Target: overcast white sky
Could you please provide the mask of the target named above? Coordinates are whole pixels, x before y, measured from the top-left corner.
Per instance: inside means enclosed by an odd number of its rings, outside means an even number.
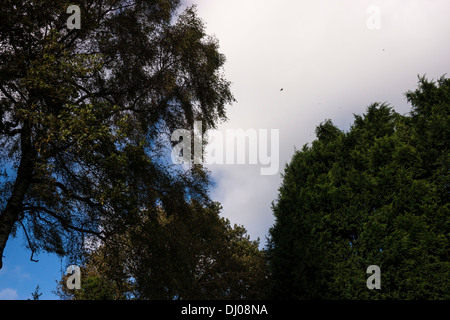
[[[450,0],[385,0],[381,1],[347,0],[192,0],[187,3],[197,4],[198,14],[206,23],[207,33],[219,39],[221,51],[227,58],[225,72],[227,79],[234,83],[231,88],[238,102],[228,108],[228,122],[219,126],[219,130],[232,129],[280,129],[280,170],[278,175],[261,177],[259,165],[222,165],[210,166],[217,185],[212,197],[223,204],[223,215],[235,223],[244,225],[253,239],[260,237],[263,246],[269,229],[274,222],[270,203],[276,199],[284,166],[291,159],[295,147],[300,148],[306,143],[313,142],[315,127],[326,119],[331,119],[340,129],[347,130],[353,121],[353,114],[363,114],[368,105],[374,102],[389,102],[400,114],[408,113],[410,108],[402,94],[417,87],[417,75],[427,74],[428,79],[435,79],[445,74],[450,74]],[[380,10],[379,29],[368,28],[368,21],[376,24],[376,11],[367,11],[373,5]]]

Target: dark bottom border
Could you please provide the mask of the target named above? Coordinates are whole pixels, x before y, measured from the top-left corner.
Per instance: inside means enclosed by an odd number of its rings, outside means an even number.
[[[400,316],[404,318],[408,316],[416,316],[423,313],[430,317],[446,315],[450,306],[449,301],[0,301],[0,309],[3,315],[7,315],[9,311],[16,319],[19,315],[28,314],[32,316],[54,316],[60,319],[75,317],[79,319],[94,319],[103,320],[106,316],[127,317],[122,320],[130,320],[136,316],[145,319],[267,319],[315,319],[325,317],[350,317],[358,319],[372,319],[385,320],[384,317]]]

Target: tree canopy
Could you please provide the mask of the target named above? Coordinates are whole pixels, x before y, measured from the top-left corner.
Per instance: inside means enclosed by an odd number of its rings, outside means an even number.
[[[412,107],[410,115],[400,115],[387,105],[376,103],[369,106],[363,115],[356,115],[353,123],[347,132],[340,131],[329,119],[316,128],[317,139],[296,152],[285,170],[277,201],[272,205],[276,221],[270,231],[269,254],[273,297],[285,299],[450,299],[450,225],[449,184],[450,160],[450,79],[443,77],[436,81],[430,81],[420,76],[418,88],[405,94]],[[381,290],[368,290],[366,269],[372,265],[380,266],[381,273]]]
[[[67,276],[63,277],[57,289],[61,298],[79,300],[113,299],[188,300],[221,299],[262,299],[268,296],[268,277],[265,253],[258,248],[259,242],[250,240],[242,226],[231,226],[228,220],[219,217],[220,206],[217,202],[206,208],[199,203],[191,202],[190,211],[179,215],[168,216],[163,210],[159,209],[154,214],[142,213],[142,218],[139,223],[130,228],[124,233],[115,237],[113,244],[99,246],[92,250],[83,264],[81,290],[69,290],[66,285]]]
[[[178,128],[191,129],[195,120],[203,120],[205,131],[226,118],[225,107],[234,101],[228,82],[221,73],[226,58],[219,52],[218,40],[205,34],[203,22],[196,16],[195,6],[180,12],[180,0],[133,0],[77,1],[81,11],[81,28],[67,29],[69,1],[7,1],[2,2],[0,13],[0,162],[2,167],[0,185],[0,269],[3,261],[3,251],[9,237],[22,229],[32,254],[40,250],[75,256],[92,237],[106,241],[115,234],[122,233],[139,219],[142,212],[153,212],[161,207],[168,216],[188,211],[191,200],[207,205],[211,203],[208,193],[209,175],[199,164],[179,171],[164,160],[164,148],[171,145],[166,135]]]

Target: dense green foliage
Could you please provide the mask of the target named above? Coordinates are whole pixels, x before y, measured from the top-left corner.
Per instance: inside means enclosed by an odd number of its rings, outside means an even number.
[[[450,80],[443,77],[434,83],[420,77],[418,89],[405,94],[413,109],[409,115],[401,115],[385,104],[371,104],[363,116],[356,115],[354,122],[348,132],[340,131],[329,119],[316,128],[317,139],[296,152],[285,170],[277,201],[273,206],[276,222],[270,231],[269,252],[273,297],[285,299],[450,299],[450,206],[449,201],[450,183],[449,179],[450,161]],[[381,269],[381,290],[368,290],[366,268],[371,265],[378,265]]]
[[[228,220],[219,217],[219,205],[215,204],[207,208],[193,201],[190,211],[183,214],[169,216],[161,210],[154,214],[143,213],[141,222],[111,240],[115,243],[98,247],[90,253],[84,264],[82,272],[82,283],[81,290],[68,290],[65,284],[67,276],[60,283],[58,293],[64,299],[88,300],[103,299],[181,299],[185,300],[198,299],[259,299],[266,298],[268,293],[267,267],[265,254],[258,249],[259,241],[250,241],[244,228],[240,226],[231,227]]]

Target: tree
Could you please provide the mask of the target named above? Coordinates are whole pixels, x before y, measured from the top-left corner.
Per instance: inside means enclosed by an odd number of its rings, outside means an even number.
[[[355,115],[355,121],[348,132],[340,131],[329,119],[316,128],[317,139],[296,152],[285,170],[277,202],[272,205],[276,221],[270,231],[269,250],[269,261],[272,278],[272,296],[286,299],[450,299],[450,209],[449,205],[450,79],[442,77],[436,82],[420,77],[417,90],[405,93],[413,108],[409,115],[401,115],[385,104],[371,104],[363,116]],[[369,290],[365,284],[369,276],[366,271],[370,265],[380,266],[381,290]]]
[[[113,245],[96,247],[89,255],[82,272],[83,277],[81,290],[70,290],[65,286],[66,277],[59,283],[58,292],[62,298],[79,300],[94,299],[180,299],[184,300],[213,299],[262,299],[267,297],[268,277],[265,253],[258,248],[259,242],[250,240],[242,226],[231,227],[229,221],[219,216],[220,207],[218,203],[205,207],[193,200],[191,204],[191,211],[169,216],[160,208],[156,214],[150,214],[143,212],[141,221],[133,228],[128,229],[126,233],[117,236]]]
[[[10,235],[15,235],[18,228],[22,229],[32,254],[40,250],[74,256],[83,249],[87,240],[93,237],[104,240],[124,230],[136,220],[142,208],[162,206],[168,214],[187,207],[190,198],[208,204],[208,174],[198,165],[183,171],[168,165],[164,153],[168,134],[178,128],[192,129],[194,120],[203,120],[205,130],[215,126],[217,121],[226,119],[225,106],[235,100],[221,71],[226,58],[218,52],[218,40],[206,35],[202,21],[196,15],[194,6],[178,14],[180,0],[132,0],[78,1],[81,11],[81,28],[68,29],[67,24],[69,1],[2,1],[0,17],[0,139],[2,172],[0,194],[0,269],[2,265],[3,251]]]
[[[39,291],[40,287],[39,289],[39,285],[38,284],[35,290],[32,294],[33,301],[34,300],[39,300],[41,295],[43,294],[40,292]],[[28,300],[30,300],[29,298]]]

